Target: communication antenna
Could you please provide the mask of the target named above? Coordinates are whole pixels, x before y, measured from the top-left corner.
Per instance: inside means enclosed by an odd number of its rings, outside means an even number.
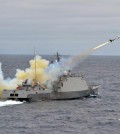
[[[36,48],[34,46],[34,51],[35,63],[35,82],[36,80]]]

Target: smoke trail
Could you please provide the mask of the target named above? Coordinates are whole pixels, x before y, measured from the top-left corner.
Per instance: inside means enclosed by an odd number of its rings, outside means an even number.
[[[76,66],[79,62],[83,60],[93,53],[95,51],[98,49],[99,49],[104,46],[108,44],[109,43],[111,42],[106,42],[93,48],[91,48],[84,52],[80,54],[69,58],[67,62],[66,61],[66,65],[69,66],[67,67],[71,69]]]
[[[58,79],[58,77],[64,74],[66,72],[64,71],[72,70],[72,68],[76,66],[79,62],[86,58],[91,54],[98,49],[99,49],[104,46],[108,44],[110,42],[106,42],[93,48],[91,48],[84,52],[79,55],[67,58],[68,59],[63,59],[63,57],[60,61],[60,62],[55,61],[52,65],[51,63],[46,70],[46,75],[47,73],[49,80],[48,78],[47,85],[48,86],[50,87],[52,82]]]

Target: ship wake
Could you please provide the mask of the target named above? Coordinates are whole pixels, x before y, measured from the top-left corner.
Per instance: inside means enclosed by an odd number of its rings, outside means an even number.
[[[8,106],[13,105],[17,105],[25,103],[23,102],[10,100],[6,100],[8,101],[0,101],[0,107]]]

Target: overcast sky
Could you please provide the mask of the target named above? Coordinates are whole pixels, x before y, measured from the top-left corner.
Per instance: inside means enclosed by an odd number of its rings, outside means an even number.
[[[120,35],[120,0],[0,0],[0,54],[33,54],[33,48],[35,45],[37,53],[42,54],[54,54],[57,50],[62,54],[78,54],[85,50],[98,45],[105,42],[111,38]],[[94,53],[100,55],[120,55],[120,39],[111,45],[108,45]]]

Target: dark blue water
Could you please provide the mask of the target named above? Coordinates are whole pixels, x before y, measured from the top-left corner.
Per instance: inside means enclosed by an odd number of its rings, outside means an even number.
[[[73,71],[76,72],[76,71],[84,75],[89,85],[90,84],[102,84],[101,88],[99,89],[100,97],[96,98],[91,98],[75,100],[59,101],[45,101],[30,103],[26,103],[19,105],[8,106],[4,107],[0,107],[0,134],[8,134],[6,133],[13,134],[119,134],[120,132],[120,57],[104,56],[92,56],[87,59],[79,64]],[[14,77],[17,68],[24,69],[29,66],[28,61],[34,56],[27,56],[5,55],[0,55],[0,61],[3,65],[2,67],[5,77]],[[51,57],[45,57],[49,59]]]

